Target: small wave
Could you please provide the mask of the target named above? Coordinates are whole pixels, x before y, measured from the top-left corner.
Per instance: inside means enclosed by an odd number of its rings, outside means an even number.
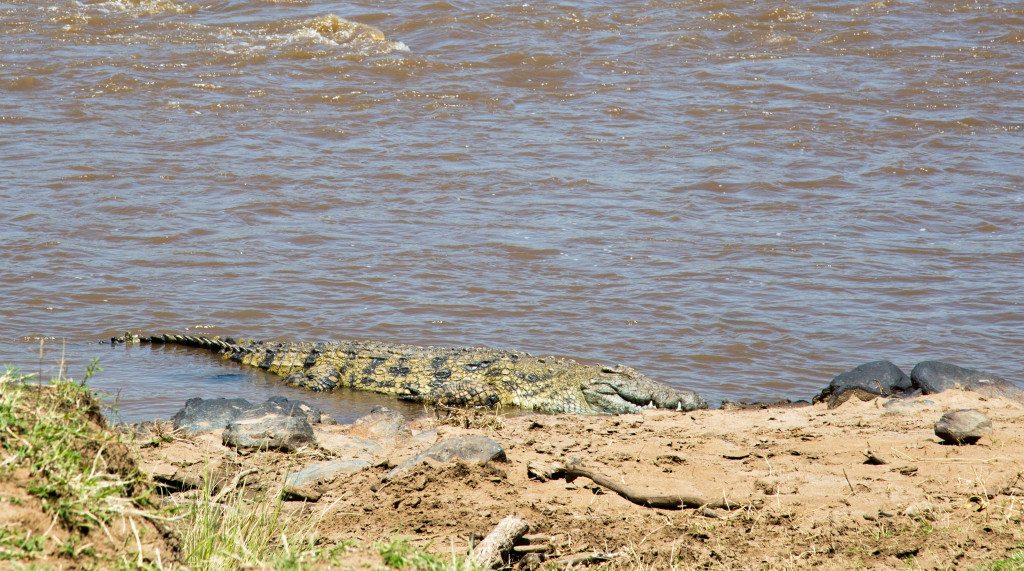
[[[797,38],[791,35],[771,32],[758,37],[757,44],[762,47],[785,46],[797,43]]]
[[[776,22],[781,23],[798,22],[815,18],[813,13],[797,9],[790,7],[782,6],[763,13],[757,16],[757,20],[765,22]]]
[[[29,91],[37,89],[44,83],[37,77],[30,75],[22,75],[0,83],[0,86],[10,91]]]
[[[880,37],[868,30],[849,30],[833,34],[825,39],[821,42],[826,45],[864,44],[865,43],[879,41]]]
[[[1024,31],[1011,31],[995,39],[996,43],[1011,45],[1018,44],[1024,44]]]
[[[707,19],[716,22],[736,22],[742,19],[735,13],[723,10],[718,12],[713,13],[706,16]]]
[[[409,51],[408,47],[402,42],[388,40],[385,34],[379,29],[370,25],[350,21],[332,14],[302,21],[281,21],[270,26],[251,29],[225,27],[218,30],[217,34],[222,43],[220,50],[231,56],[263,54],[259,57],[284,57],[294,59],[316,59],[336,51],[330,48],[340,47],[345,54],[370,55],[382,55],[397,51]]]
[[[858,14],[866,12],[871,12],[884,11],[889,8],[893,7],[897,4],[897,0],[876,0],[863,5],[855,7],[849,11],[853,14]]]
[[[348,20],[333,14],[328,15],[301,22],[296,30],[290,32],[267,35],[267,39],[272,43],[280,45],[297,44],[314,44],[351,47],[360,52],[388,53],[394,51],[410,51],[404,43],[388,40],[384,32],[373,26]]]

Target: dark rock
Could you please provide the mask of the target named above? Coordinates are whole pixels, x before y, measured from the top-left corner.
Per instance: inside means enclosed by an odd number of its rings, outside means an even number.
[[[304,416],[293,416],[264,411],[257,408],[249,411],[228,425],[223,435],[223,443],[227,446],[244,449],[253,449],[291,451],[301,446],[313,444],[315,439],[312,427]]]
[[[963,409],[945,413],[935,425],[934,432],[946,443],[959,445],[964,444],[974,444],[983,436],[992,432],[992,424],[990,419],[979,411],[972,409]]]
[[[249,401],[240,398],[232,399],[219,398],[215,399],[192,398],[186,401],[185,406],[172,417],[172,422],[175,429],[180,429],[192,433],[207,432],[224,428],[254,406]]]
[[[951,388],[958,387],[988,396],[1000,396],[1022,401],[1024,391],[1011,382],[1000,377],[979,371],[962,367],[939,361],[924,361],[916,365],[912,371],[911,376],[913,384],[925,394],[931,394],[938,393]]]
[[[830,409],[840,405],[852,396],[856,396],[862,400],[866,400],[878,396],[908,396],[913,390],[911,378],[907,375],[894,364],[888,361],[876,361],[860,365],[833,378],[829,385],[818,396],[814,398],[814,402],[827,401]],[[842,396],[849,391],[855,391],[855,395]]]
[[[288,475],[283,490],[284,498],[289,499],[305,499],[313,501],[318,501],[323,494],[322,486],[339,476],[353,474],[368,468],[372,465],[369,461],[357,459],[339,459],[310,465],[299,471]]]
[[[293,416],[304,416],[310,424],[320,424],[322,423],[331,424],[335,423],[334,419],[327,414],[321,409],[308,404],[302,401],[291,400],[281,396],[272,396],[265,402],[258,407],[264,411]]]
[[[488,437],[480,435],[468,435],[444,439],[412,458],[395,467],[384,478],[390,479],[420,464],[430,461],[445,463],[460,459],[468,463],[481,465],[494,460],[503,461],[507,458],[503,447],[496,441]]]
[[[301,401],[295,401],[279,396],[274,396],[258,406],[245,399],[238,398],[232,399],[219,398],[215,399],[192,398],[185,402],[185,407],[172,417],[174,428],[194,433],[208,432],[224,428],[247,413],[260,414],[268,413],[305,418],[311,424],[334,424],[335,420],[318,408]]]

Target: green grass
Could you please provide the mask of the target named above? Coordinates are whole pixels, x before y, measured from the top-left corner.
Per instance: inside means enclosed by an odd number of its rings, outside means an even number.
[[[115,436],[96,425],[99,414],[98,406],[90,391],[80,384],[68,379],[55,379],[49,385],[41,386],[28,382],[34,378],[9,368],[0,375],[0,449],[5,454],[0,469],[0,475],[8,475],[18,468],[29,469],[31,483],[27,491],[41,500],[45,511],[54,515],[65,528],[83,531],[105,526],[115,515],[149,504],[149,489],[143,476],[135,470],[110,469],[107,460],[112,447],[119,444]]]
[[[14,530],[4,528],[0,528],[0,561],[18,560],[28,558],[43,550],[46,539],[46,537],[41,535],[33,535],[29,532],[22,533]]]
[[[405,538],[394,538],[389,543],[377,545],[378,551],[385,566],[392,569],[403,570],[428,571],[475,571],[477,568],[464,558],[457,557],[453,554],[450,559],[445,559],[427,552],[409,543]]]
[[[1005,558],[991,562],[978,568],[977,571],[1020,571],[1024,570],[1024,548],[1020,548],[1010,552],[1008,556]]]
[[[96,530],[113,542],[109,524],[116,518],[149,517],[154,511],[149,480],[136,468],[127,448],[114,433],[106,428],[97,400],[86,385],[61,376],[46,384],[36,382],[35,378],[8,367],[0,373],[0,479],[14,482],[30,495],[38,499],[44,513],[68,533],[68,539],[50,544],[49,533],[38,533],[9,524],[0,530],[0,560],[17,560],[21,565],[30,567],[50,557],[66,558],[85,567],[111,564],[134,568],[144,566],[140,559],[132,560],[129,547],[121,546],[117,558],[89,564],[81,559],[95,557],[90,533]],[[86,380],[100,370],[95,361],[86,369]],[[8,501],[13,505],[24,505],[23,499],[13,496]]]
[[[317,530],[323,518],[304,511],[296,516],[286,512],[279,488],[238,485],[233,491],[217,493],[209,475],[203,487],[188,494],[158,498],[148,477],[138,470],[123,437],[105,427],[97,397],[84,383],[101,370],[95,361],[90,364],[81,383],[62,376],[44,384],[9,367],[0,372],[0,480],[17,477],[23,490],[38,499],[45,513],[67,531],[65,539],[50,539],[44,534],[15,527],[0,527],[0,569],[8,562],[24,568],[46,568],[54,561],[72,562],[84,568],[159,569],[186,568],[203,571],[267,568],[294,571],[324,567],[347,568],[353,561],[376,568],[424,571],[475,571],[463,555],[438,556],[399,537],[383,544],[356,546],[353,541],[325,541]],[[131,553],[133,545],[121,545],[114,556],[97,548],[110,534],[112,520],[124,516],[162,521],[178,536],[180,549],[176,562],[171,554],[155,565]],[[0,499],[11,505],[25,505],[22,498],[11,494]],[[149,445],[160,445],[170,439],[158,437]]]
[[[194,569],[209,571],[233,570],[243,566],[264,566],[276,569],[299,570],[326,563],[335,563],[349,549],[349,542],[323,546],[317,533],[320,518],[286,518],[282,512],[283,503],[279,492],[266,491],[250,494],[244,486],[220,499],[215,496],[211,479],[207,477],[203,488],[181,507],[184,517],[180,530],[184,562]]]

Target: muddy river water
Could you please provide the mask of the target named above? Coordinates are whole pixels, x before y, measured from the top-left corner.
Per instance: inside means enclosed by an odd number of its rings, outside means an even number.
[[[170,415],[188,397],[295,395],[269,378],[193,351],[102,346],[97,342],[127,329],[301,339],[380,339],[413,344],[488,345],[627,365],[714,399],[810,396],[842,369],[884,357],[909,370],[917,361],[936,357],[1024,381],[1024,4],[1009,0],[792,2],[624,0],[613,2],[114,0],[0,0],[0,360],[47,376],[62,358],[76,378],[94,356],[105,370],[89,382],[118,397],[119,415],[127,420]],[[317,400],[342,416],[362,413],[381,398],[344,393]]]

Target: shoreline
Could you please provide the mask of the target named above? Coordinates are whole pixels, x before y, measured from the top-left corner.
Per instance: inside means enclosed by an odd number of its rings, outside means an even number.
[[[311,439],[286,451],[230,444],[223,427],[190,435],[166,420],[115,427],[138,469],[155,487],[158,510],[203,499],[220,511],[246,512],[278,504],[282,525],[308,524],[317,539],[307,568],[375,568],[409,568],[468,569],[474,547],[508,515],[526,520],[530,530],[503,559],[516,569],[600,568],[605,569],[777,568],[1018,568],[1023,564],[1024,404],[1004,397],[953,389],[936,394],[905,398],[851,398],[829,409],[828,403],[679,412],[657,410],[621,416],[523,415],[505,416],[482,410],[434,410],[432,415],[409,420],[392,411],[379,410],[350,424],[312,423]],[[949,446],[934,434],[934,424],[945,411],[974,408],[990,418],[994,429],[974,445]],[[501,453],[482,458],[423,454],[449,441],[497,443]],[[77,562],[45,550],[41,560],[26,552],[20,562],[78,569]],[[698,498],[693,505],[650,507],[649,497]],[[163,545],[162,568],[180,568],[171,546]],[[129,541],[107,553],[114,558],[132,552]],[[26,491],[7,490],[6,497],[34,501]],[[589,471],[574,478],[563,469],[571,464]],[[85,537],[90,542],[105,542],[96,528]],[[181,532],[171,529],[166,537],[181,538]],[[251,564],[278,566],[262,559]],[[50,522],[41,511],[37,521]]]
[[[379,419],[346,425],[315,425],[318,446],[293,453],[258,451],[242,453],[224,445],[222,430],[142,449],[144,470],[173,482],[200,458],[220,459],[224,480],[253,469],[246,484],[268,491],[308,466],[364,457],[368,465],[352,473],[340,473],[317,480],[311,487],[287,494],[286,507],[300,517],[319,517],[319,531],[331,541],[387,541],[397,533],[412,544],[440,555],[466,554],[507,515],[527,520],[532,534],[548,538],[535,553],[513,557],[517,568],[563,568],[571,558],[601,555],[601,569],[866,567],[885,568],[915,565],[921,568],[976,567],[1012,555],[1024,542],[1019,495],[1024,495],[1024,423],[1019,402],[954,389],[940,394],[906,399],[852,400],[830,410],[825,403],[796,407],[682,412],[656,411],[613,417],[527,414],[506,418],[489,411],[450,411],[448,416],[415,419],[397,427]],[[708,505],[697,509],[661,509],[639,505],[586,477],[537,479],[535,467],[575,459],[609,479],[645,494],[706,498]],[[433,443],[472,436],[486,437],[500,444],[506,458],[478,464],[473,461],[428,461],[389,479],[390,473]],[[945,411],[976,408],[992,418],[996,431],[973,446],[948,446],[935,436],[932,425]],[[356,448],[367,439],[383,445],[373,454]]]

